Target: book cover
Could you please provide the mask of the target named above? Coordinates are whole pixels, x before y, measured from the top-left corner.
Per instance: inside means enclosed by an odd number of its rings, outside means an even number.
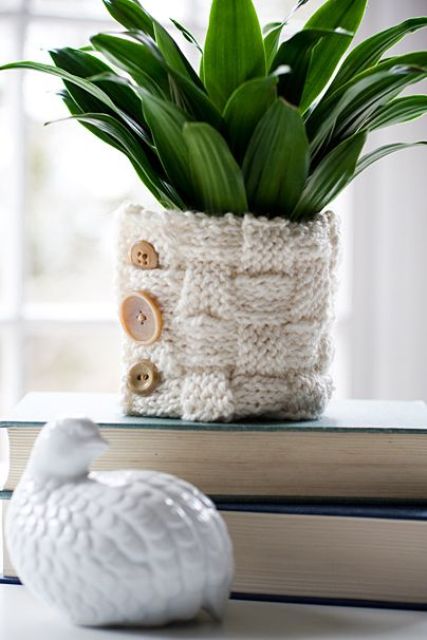
[[[263,420],[228,423],[193,423],[174,419],[122,416],[116,396],[107,394],[46,394],[34,393],[28,395],[0,425],[8,431],[11,458],[8,476],[3,488],[14,489],[24,468],[35,437],[43,424],[54,417],[86,415],[97,421],[112,448],[95,464],[95,470],[113,470],[123,468],[153,469],[177,475],[200,487],[204,492],[218,497],[223,496],[239,498],[257,496],[261,499],[276,498],[362,499],[417,500],[427,499],[427,409],[423,402],[386,402],[349,400],[332,402],[320,420],[293,423],[281,421]]]
[[[334,504],[256,503],[225,502],[217,504],[227,524],[233,541],[236,563],[236,575],[233,587],[233,597],[241,599],[422,609],[427,609],[427,558],[424,550],[427,537],[427,504]],[[2,581],[18,583],[9,559],[5,557],[7,575]],[[1,496],[7,502],[10,492]]]

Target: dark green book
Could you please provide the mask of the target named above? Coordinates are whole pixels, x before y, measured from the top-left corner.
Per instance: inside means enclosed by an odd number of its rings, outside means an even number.
[[[236,570],[233,591],[235,597],[245,599],[427,609],[427,555],[425,551],[427,532],[427,505],[388,505],[322,504],[216,502],[227,524],[233,542]],[[18,582],[12,563],[5,552],[3,581]],[[7,511],[6,499],[3,510]]]
[[[423,402],[387,402],[348,400],[331,402],[322,419],[298,423],[268,420],[243,421],[232,423],[196,423],[174,419],[123,416],[116,396],[107,394],[31,393],[22,400],[11,414],[0,422],[0,427],[7,429],[10,443],[10,470],[2,485],[9,490],[14,489],[25,465],[35,437],[44,422],[56,417],[86,415],[100,424],[104,435],[111,444],[111,448],[96,464],[96,469],[144,468],[165,471],[185,478],[210,495],[249,498],[317,499],[322,498],[413,500],[427,499],[427,408]]]

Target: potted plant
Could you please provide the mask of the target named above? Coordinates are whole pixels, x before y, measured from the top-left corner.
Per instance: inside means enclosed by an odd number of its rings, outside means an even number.
[[[91,38],[90,46],[80,49],[63,48],[51,51],[53,66],[27,61],[4,65],[3,69],[29,68],[56,75],[65,82],[61,95],[72,116],[98,137],[127,155],[138,175],[164,208],[153,212],[132,204],[119,211],[117,280],[124,339],[123,405],[127,413],[181,417],[192,420],[229,420],[254,414],[296,419],[314,418],[322,412],[333,388],[328,372],[333,350],[331,334],[339,236],[336,216],[324,209],[346,185],[376,160],[409,145],[393,144],[362,155],[369,131],[415,118],[427,112],[427,95],[398,96],[407,87],[427,77],[427,51],[389,57],[385,53],[404,36],[427,25],[427,17],[412,18],[362,42],[342,61],[365,12],[367,0],[327,0],[298,33],[285,39],[282,33],[290,18],[261,28],[251,0],[213,0],[203,51],[189,31],[175,21],[175,26],[201,53],[200,73],[195,72],[168,31],[135,0],[102,0],[110,13],[125,29],[120,33],[101,33]],[[309,0],[299,0],[294,12]]]

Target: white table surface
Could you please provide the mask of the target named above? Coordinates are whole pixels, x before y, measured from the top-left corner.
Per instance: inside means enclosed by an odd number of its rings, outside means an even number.
[[[213,640],[267,640],[271,639],[302,640],[384,640],[423,640],[427,639],[427,612],[378,610],[334,607],[231,601],[223,624],[215,624],[202,615],[196,622],[170,626],[164,629],[148,630],[126,630],[84,629],[74,627],[55,613],[33,599],[24,587],[11,585],[0,585],[0,639],[5,640],[120,640],[131,638],[162,640],[171,640],[178,638],[189,640],[202,640],[206,638]]]

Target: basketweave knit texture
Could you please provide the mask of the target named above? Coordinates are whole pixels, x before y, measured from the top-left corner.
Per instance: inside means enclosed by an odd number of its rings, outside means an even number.
[[[197,212],[168,211],[154,212],[135,205],[125,205],[117,214],[118,225],[117,290],[119,303],[130,293],[144,290],[154,296],[162,311],[164,324],[160,338],[153,345],[143,346],[123,332],[122,404],[126,413],[132,415],[180,417],[196,421],[225,421],[257,415],[296,420],[314,418],[321,414],[332,393],[332,382],[328,372],[333,353],[331,330],[336,283],[336,270],[339,245],[339,232],[335,215],[328,211],[311,222],[299,225],[280,218],[269,219],[248,214],[241,216],[229,214],[219,217]],[[143,359],[151,359],[160,373],[160,384],[150,395],[144,396],[133,393],[128,384],[128,373],[131,367]],[[129,261],[129,248],[138,240],[146,240],[154,246],[159,256],[158,268],[147,271],[134,266]]]

